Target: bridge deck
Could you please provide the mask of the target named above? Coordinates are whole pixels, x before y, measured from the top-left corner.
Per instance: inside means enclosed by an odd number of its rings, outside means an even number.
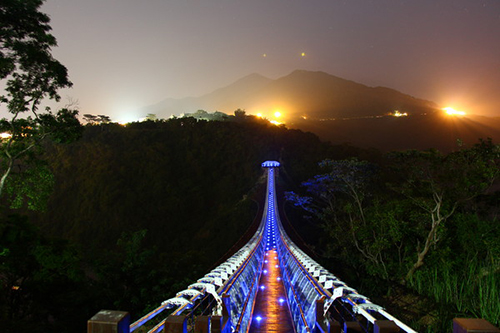
[[[281,276],[277,254],[274,249],[266,252],[265,260],[262,274],[259,281],[259,288],[254,305],[252,320],[250,326],[249,332],[295,332],[286,296],[284,287],[281,281]]]

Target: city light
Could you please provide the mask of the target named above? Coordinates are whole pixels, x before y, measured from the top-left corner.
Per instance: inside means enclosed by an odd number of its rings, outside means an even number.
[[[404,112],[405,113],[402,113],[397,110],[395,110],[393,114],[393,116],[397,117],[401,117],[408,116],[408,113]]]
[[[446,107],[441,110],[444,110],[447,115],[454,116],[462,116],[466,115],[466,112],[462,111],[459,111],[454,109],[450,107]]]

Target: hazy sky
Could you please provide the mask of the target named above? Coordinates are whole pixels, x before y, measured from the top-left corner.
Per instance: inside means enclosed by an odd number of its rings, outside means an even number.
[[[62,92],[62,96],[78,100],[82,113],[107,114],[115,120],[130,117],[131,111],[171,97],[201,96],[254,72],[272,78],[286,75],[296,69],[318,70],[371,86],[386,86],[414,96],[478,113],[500,115],[500,0],[241,0],[47,0],[42,10],[50,15],[54,34],[58,40],[59,47],[53,50],[54,56],[68,68],[74,88]]]

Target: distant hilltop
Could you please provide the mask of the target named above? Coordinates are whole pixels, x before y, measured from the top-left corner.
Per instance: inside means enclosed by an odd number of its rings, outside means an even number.
[[[437,111],[439,107],[433,102],[416,98],[393,89],[382,87],[371,87],[322,72],[296,70],[290,74],[275,80],[270,79],[258,74],[252,74],[242,78],[229,85],[202,96],[179,99],[167,99],[161,102],[142,109],[140,113],[149,114],[155,114],[160,118],[165,118],[193,112],[197,110],[218,111],[231,114],[237,109],[245,109],[249,115],[259,113],[266,117],[279,110],[290,120],[294,118],[329,119],[338,118],[351,118],[371,116],[386,115],[397,111],[411,115],[422,114]]]

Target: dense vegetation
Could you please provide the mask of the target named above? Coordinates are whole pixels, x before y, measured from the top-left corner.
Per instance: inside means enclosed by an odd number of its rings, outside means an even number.
[[[306,229],[306,235],[316,231],[311,241],[324,257],[337,264],[336,269],[356,286],[365,285],[371,295],[382,293],[389,297],[387,305],[403,315],[408,310],[407,319],[422,330],[445,331],[450,329],[453,316],[471,316],[485,318],[498,326],[500,315],[498,303],[500,288],[500,229],[498,222],[500,195],[498,190],[500,147],[487,140],[445,155],[435,150],[395,152],[385,155],[377,161],[352,159],[344,160],[323,160],[320,164],[323,172],[303,183],[302,195],[292,192],[287,193],[288,200],[296,206],[303,208],[309,218]],[[400,301],[403,295],[406,301]]]
[[[382,155],[376,151],[321,143],[315,135],[275,126],[237,110],[234,117],[215,116],[225,121],[205,121],[206,112],[197,112],[188,118],[136,123],[124,127],[109,123],[109,116],[85,115],[86,119],[99,125],[86,127],[81,140],[82,128],[77,119],[78,111],[70,107],[55,112],[38,110],[44,98],[59,100],[58,89],[71,86],[65,67],[52,57],[51,49],[58,44],[50,32],[49,17],[39,11],[44,0],[8,0],[0,3],[0,78],[5,87],[0,103],[6,105],[10,118],[0,119],[0,131],[7,135],[0,139],[0,325],[2,332],[84,332],[86,320],[102,308],[128,310],[136,318],[204,274],[221,259],[251,224],[259,207],[252,200],[261,175],[260,162],[271,159],[282,162],[280,173],[285,186],[296,191],[288,194],[289,201],[307,210],[306,220],[298,210],[288,210],[297,229],[327,267],[366,294],[382,295],[393,313],[427,329],[443,331],[449,328],[449,318],[456,314],[484,317],[499,325],[500,230],[498,226],[499,192],[492,187],[499,176],[499,147],[488,141],[444,155],[436,151],[412,151]],[[312,83],[300,78],[297,92],[308,95]],[[363,114],[376,104],[372,101],[359,106]],[[301,194],[297,184],[309,178]],[[343,111],[352,109],[333,102]],[[292,86],[288,85],[283,91],[290,95]],[[404,311],[424,306],[424,311]],[[352,94],[358,103],[360,94]],[[317,109],[329,103],[320,102]]]
[[[81,140],[69,144],[47,143],[44,155],[40,157],[53,175],[53,187],[44,212],[29,212],[26,200],[22,208],[2,210],[0,225],[1,326],[13,331],[54,332],[84,332],[86,320],[102,308],[128,310],[135,319],[203,275],[220,260],[251,224],[258,207],[252,199],[262,173],[259,165],[266,160],[282,161],[280,184],[296,192],[288,195],[308,210],[307,214],[289,204],[287,212],[295,227],[326,267],[366,294],[376,297],[393,312],[426,327],[450,324],[445,321],[457,313],[485,317],[494,322],[496,314],[491,302],[498,296],[498,267],[500,232],[498,225],[498,192],[484,192],[498,175],[498,148],[489,141],[447,156],[435,151],[412,151],[383,155],[376,151],[322,143],[315,135],[272,125],[257,118],[242,116],[226,121],[201,121],[191,118],[134,123],[124,127],[117,124],[87,125]],[[442,190],[445,196],[439,213],[447,217],[434,228],[425,206],[435,203],[432,190]],[[409,274],[430,233],[431,242],[422,265]],[[407,310],[408,304],[398,303],[402,295],[410,298],[414,308],[431,305],[424,313]]]
[[[27,212],[27,204],[16,210],[3,209],[0,227],[0,242],[2,249],[0,276],[2,281],[0,326],[22,331],[59,332],[76,332],[84,330],[86,320],[102,308],[130,310],[134,318],[168,298],[205,274],[223,256],[248,228],[256,214],[257,206],[251,199],[262,172],[259,164],[268,159],[281,160],[285,166],[283,175],[297,183],[317,171],[316,162],[324,156],[343,159],[358,151],[350,146],[333,147],[322,143],[312,134],[275,126],[251,117],[224,122],[206,122],[188,118],[130,124],[126,127],[115,124],[87,126],[81,140],[70,144],[47,144],[43,158],[53,175],[53,189],[44,212]]]

